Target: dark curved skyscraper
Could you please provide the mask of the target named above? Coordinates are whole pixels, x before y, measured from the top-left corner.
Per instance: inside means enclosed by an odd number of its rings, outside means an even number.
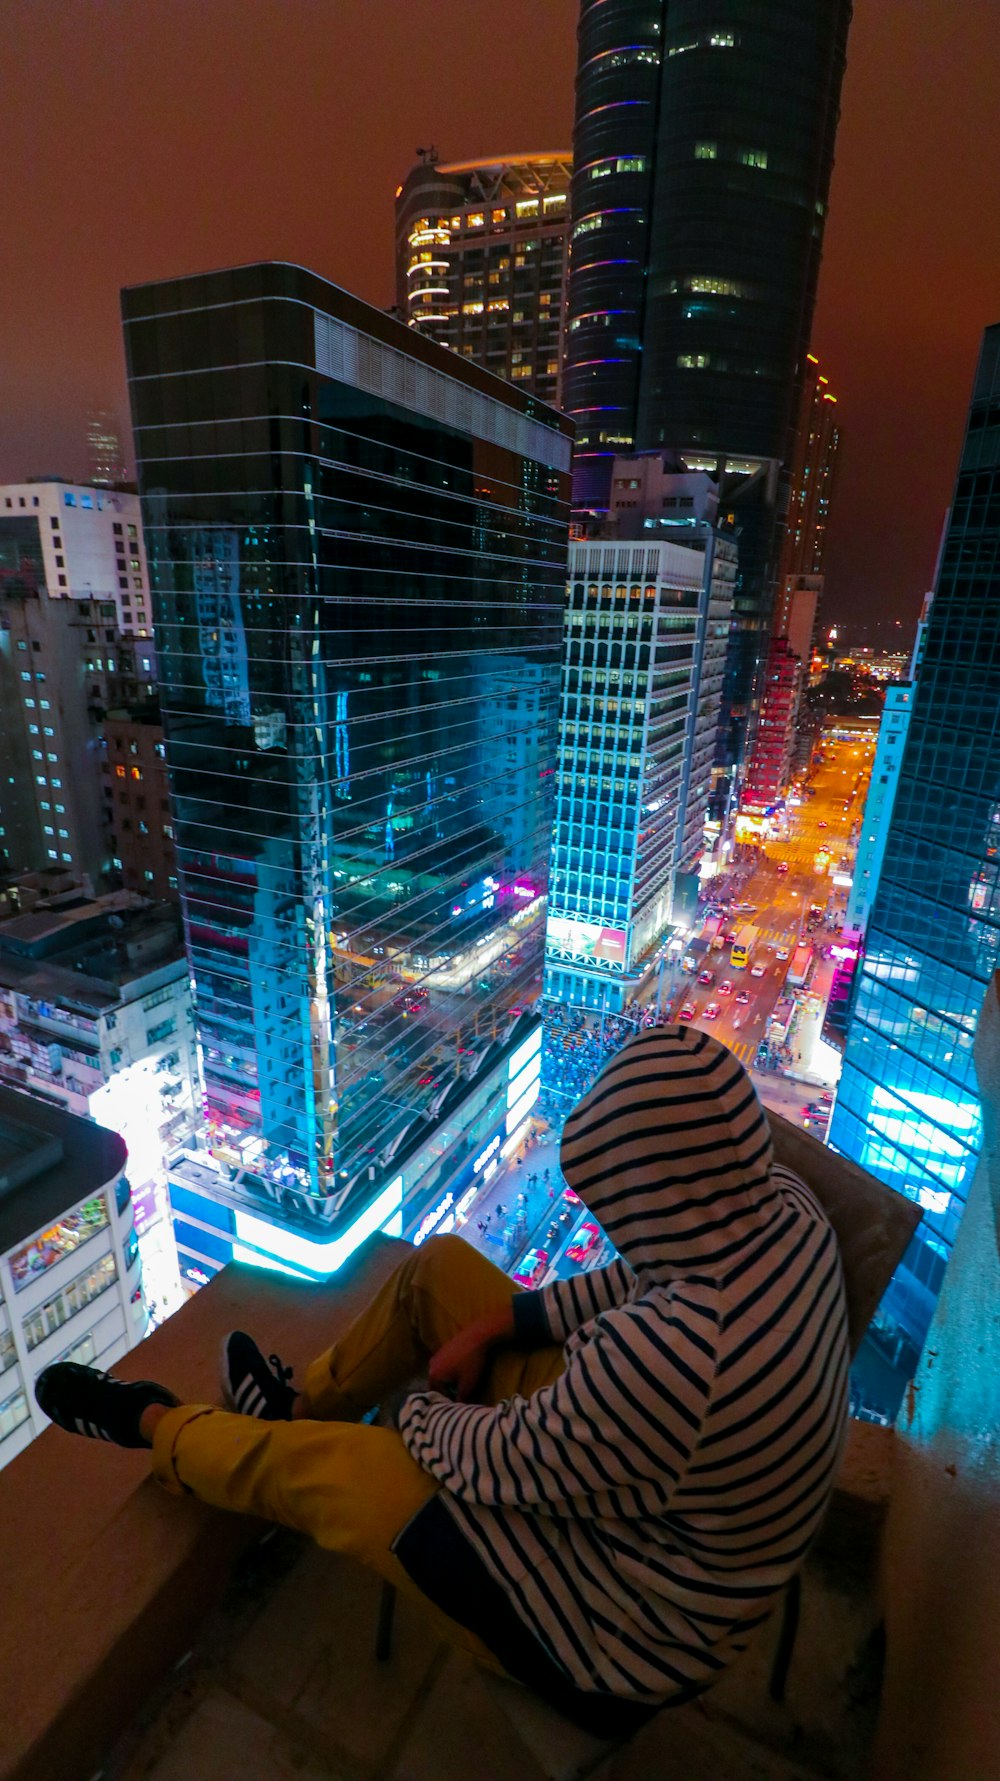
[[[852,0],[583,0],[580,13],[565,407],[578,425],[573,507],[582,515],[607,512],[614,456],[629,449],[674,451],[686,468],[712,471],[728,508],[739,510],[740,560],[727,704],[741,727],[770,618],[776,550],[812,323]]]
[[[663,59],[652,202],[637,437],[641,447],[668,444],[787,461],[812,324],[851,10],[848,0],[692,0],[672,0],[664,9]]]
[[[634,447],[644,293],[649,246],[650,199],[659,102],[663,0],[584,0],[579,21],[568,333],[562,402],[578,426],[574,458],[574,506],[582,511],[606,512],[613,457]]]

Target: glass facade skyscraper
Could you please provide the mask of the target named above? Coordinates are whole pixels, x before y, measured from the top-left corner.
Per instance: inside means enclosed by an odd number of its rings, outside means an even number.
[[[966,1200],[980,1142],[981,1125],[973,1058],[973,1037],[989,979],[1000,962],[1000,324],[985,333],[955,492],[927,626],[881,873],[868,926],[865,952],[830,1137],[831,1145],[921,1204],[925,1216],[882,1306],[876,1339],[905,1370],[921,1346]]]
[[[196,990],[211,1151],[240,1179],[217,1188],[229,1210],[243,1195],[299,1232],[297,1255],[323,1271],[314,1226],[342,1233],[418,1151],[445,1180],[450,1161],[508,1109],[508,1064],[529,1038],[541,981],[564,593],[570,426],[553,411],[297,266],[265,264],[132,289],[123,298],[129,376],[152,581],[182,907]],[[218,1256],[205,1232],[190,1237],[191,1255]],[[477,1125],[465,1132],[460,1110],[475,1100]],[[221,1246],[232,1253],[231,1216]]]
[[[724,510],[738,510],[740,562],[725,702],[737,720],[745,716],[770,616],[780,516],[785,502],[817,285],[852,0],[721,0],[709,10],[699,0],[581,0],[564,406],[577,423],[573,508],[598,517],[607,510],[613,459],[619,451],[665,449],[678,453],[678,469],[708,470],[718,479]],[[723,752],[739,752],[738,720]]]

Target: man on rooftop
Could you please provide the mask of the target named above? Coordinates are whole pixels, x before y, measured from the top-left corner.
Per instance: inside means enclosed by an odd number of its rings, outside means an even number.
[[[458,1236],[435,1237],[409,1255],[340,1341],[306,1368],[300,1393],[275,1355],[269,1364],[251,1338],[236,1331],[223,1348],[223,1409],[180,1405],[162,1385],[125,1383],[68,1362],[47,1368],[35,1387],[41,1408],[63,1429],[152,1449],[152,1472],[167,1489],[299,1528],[329,1549],[352,1554],[421,1598],[452,1641],[530,1686],[581,1725],[604,1734],[627,1730],[660,1705],[684,1701],[713,1684],[765,1620],[820,1524],[836,1474],[848,1415],[848,1333],[837,1239],[816,1200],[798,1178],[774,1164],[767,1122],[744,1066],[712,1036],[684,1025],[641,1031],[611,1060],[565,1124],[562,1172],[619,1251],[611,1265],[525,1294]],[[396,1430],[361,1420],[395,1390],[424,1373],[429,1385],[406,1396]]]

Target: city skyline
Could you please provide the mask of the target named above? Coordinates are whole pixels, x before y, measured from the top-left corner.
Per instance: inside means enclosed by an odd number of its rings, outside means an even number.
[[[9,367],[0,475],[80,474],[85,460],[87,408],[124,405],[115,290],[120,284],[272,254],[306,263],[379,305],[392,302],[392,199],[419,142],[433,141],[447,160],[569,139],[575,51],[576,0],[556,0],[541,20],[526,5],[512,4],[504,38],[491,29],[491,71],[459,59],[447,82],[420,52],[428,8],[411,7],[380,46],[380,83],[387,100],[368,123],[364,108],[345,108],[341,127],[319,103],[327,73],[353,88],[370,52],[361,10],[342,10],[326,36],[293,29],[270,0],[249,0],[245,32],[234,41],[222,10],[198,8],[173,45],[153,23],[141,42],[118,31],[120,8],[110,5],[87,19],[54,0],[8,34],[12,103],[4,122],[8,164],[23,169],[15,191],[14,250],[23,271],[4,296]],[[836,379],[849,436],[830,547],[827,613],[849,623],[866,615],[873,588],[883,598],[886,616],[914,622],[931,571],[979,335],[994,318],[987,241],[973,219],[990,209],[996,169],[963,156],[995,84],[986,0],[946,16],[942,0],[906,9],[874,7],[856,8],[813,343]],[[171,57],[193,37],[200,44],[200,80],[211,81],[217,62],[233,59],[237,117],[263,118],[262,127],[209,133],[177,103]],[[36,135],[40,89],[52,104],[68,69],[88,89],[87,126],[69,146]],[[327,204],[316,206],[311,94],[328,166],[349,150],[366,172],[340,189],[331,172]],[[301,88],[305,130],[276,150],[267,123],[287,82]],[[88,227],[81,231],[68,164],[87,174],[98,151],[103,165],[99,192],[88,179]],[[173,199],[150,211],[143,194],[157,187],[169,152]],[[183,198],[197,191],[227,190],[226,216]],[[494,102],[486,128],[481,97],[487,77]],[[93,228],[107,247],[88,264]],[[907,525],[892,525],[892,514],[905,500]],[[956,155],[964,161],[962,181],[951,178]],[[932,61],[947,29],[947,55]],[[486,10],[467,0],[469,17]]]

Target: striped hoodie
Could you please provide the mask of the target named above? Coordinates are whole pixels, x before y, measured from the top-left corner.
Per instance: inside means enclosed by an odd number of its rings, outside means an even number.
[[[565,1371],[550,1387],[491,1406],[455,1403],[435,1392],[416,1393],[404,1404],[399,1427],[412,1457],[443,1484],[442,1500],[519,1616],[577,1688],[652,1703],[711,1683],[746,1645],[816,1533],[835,1479],[847,1417],[848,1343],[844,1288],[836,1239],[818,1203],[799,1179],[775,1165],[767,1122],[746,1069],[716,1039],[692,1027],[676,1025],[639,1033],[614,1057],[567,1121],[560,1150],[563,1173],[620,1252],[612,1265],[515,1297],[516,1334],[525,1344],[563,1343]]]

